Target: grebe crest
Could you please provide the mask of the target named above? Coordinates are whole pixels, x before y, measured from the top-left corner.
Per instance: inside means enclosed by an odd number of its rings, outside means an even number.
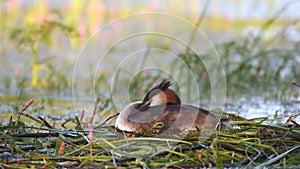
[[[135,108],[141,111],[147,110],[148,109],[152,106],[164,105],[169,104],[179,105],[181,104],[181,100],[180,99],[174,91],[168,88],[172,85],[172,84],[168,81],[164,79],[161,83],[152,88],[146,95],[143,100],[142,103],[138,104]]]

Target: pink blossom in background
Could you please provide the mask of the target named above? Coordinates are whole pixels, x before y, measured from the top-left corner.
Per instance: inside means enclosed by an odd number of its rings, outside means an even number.
[[[77,30],[79,34],[80,38],[80,42],[81,44],[85,43],[86,40],[88,35],[88,30],[86,24],[83,20],[84,19],[80,19],[78,25]]]
[[[226,13],[225,16],[225,28],[224,26],[225,30],[226,30],[230,29],[230,25],[233,21],[233,15],[231,11],[230,11]]]
[[[20,70],[17,66],[14,70],[14,76],[17,77],[18,77],[20,73]]]
[[[121,22],[117,21],[115,21],[114,24],[112,24],[113,31],[117,33],[119,33],[123,31],[123,24]]]
[[[36,100],[32,99],[31,100],[27,102],[25,106],[23,108],[21,112],[22,112],[28,109],[28,107],[30,107],[35,101]]]
[[[105,8],[105,5],[103,1],[93,0],[94,1],[90,1],[87,12],[88,19],[87,17],[89,28],[89,32],[91,32],[93,34],[97,32],[101,26],[103,21]]]
[[[120,10],[115,7],[111,7],[109,11],[109,12],[111,19],[117,19],[118,17],[119,11]]]
[[[23,0],[10,0],[6,2],[7,10],[8,11],[12,11],[16,9],[20,9],[23,4]]]
[[[42,25],[45,21],[53,19],[53,17],[50,13],[49,11],[50,5],[48,4],[50,4],[48,0],[44,0],[40,1],[37,1],[38,5],[38,10],[35,11],[37,12],[35,17],[36,21],[36,22],[38,25]]]
[[[158,10],[159,4],[160,3],[156,0],[152,0],[148,2],[150,3],[149,6],[150,11],[155,11],[157,8]]]
[[[204,79],[208,78],[207,77],[207,72],[202,72],[201,77]]]
[[[144,72],[146,78],[149,78],[151,74],[151,73],[150,69],[145,69]]]
[[[60,146],[58,154],[61,155],[63,154],[63,151],[65,146],[65,142],[62,142]]]

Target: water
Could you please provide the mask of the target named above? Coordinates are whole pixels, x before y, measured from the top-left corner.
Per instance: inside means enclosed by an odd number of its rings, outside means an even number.
[[[253,118],[266,117],[278,119],[274,121],[278,121],[284,123],[290,116],[295,115],[300,113],[300,107],[299,100],[293,100],[285,101],[272,98],[267,99],[262,97],[254,97],[248,98],[244,97],[229,104],[225,107],[225,111],[228,112],[240,115],[241,116],[249,119]],[[296,117],[294,121],[300,122],[300,117]]]
[[[293,100],[285,101],[272,98],[268,99],[261,97],[256,96],[250,98],[246,97],[242,97],[239,99],[228,99],[225,108],[224,106],[224,111],[230,113],[237,114],[248,119],[255,118],[264,117],[268,117],[272,119],[277,122],[285,123],[288,118],[289,117],[300,113],[300,100]],[[66,120],[72,118],[75,116],[80,117],[82,112],[75,109],[74,104],[72,97],[59,98],[53,99],[36,99],[35,103],[24,112],[36,117],[40,116],[44,117],[51,123],[56,123],[60,124]],[[11,115],[14,120],[17,116],[17,112],[21,110],[28,100],[23,99],[22,101],[18,101],[17,97],[2,96],[0,99],[0,123],[7,123]],[[77,107],[85,107],[85,118],[86,123],[92,115],[94,104],[93,98],[90,98],[83,101],[77,101]],[[99,124],[105,119],[117,112],[111,111],[106,113],[105,110],[111,110],[108,108],[113,106],[110,103],[109,106],[101,112],[98,112],[95,119],[95,124]],[[33,123],[33,121],[27,118],[23,117],[22,119],[26,122],[30,122]],[[293,120],[299,123],[300,121],[300,117],[297,117]],[[122,106],[126,106],[125,104]]]
[[[71,38],[58,33],[52,35],[53,41],[50,45],[41,44],[37,52],[39,61],[47,69],[39,71],[40,85],[48,91],[32,89],[29,90],[32,76],[32,55],[29,44],[28,49],[22,51],[16,50],[20,45],[8,38],[11,29],[23,26],[18,21],[30,18],[30,12],[23,11],[23,6],[29,11],[35,12],[36,1],[25,2],[19,6],[15,3],[15,8],[10,9],[5,0],[2,4],[3,12],[15,10],[18,15],[16,19],[5,19],[1,28],[10,25],[4,32],[1,43],[1,52],[0,101],[0,122],[6,122],[12,114],[15,118],[17,112],[25,105],[27,101],[33,98],[37,101],[27,112],[35,116],[44,116],[52,121],[62,121],[75,115],[79,116],[82,110],[86,111],[86,118],[91,116],[94,106],[95,95],[109,91],[118,65],[124,63],[122,59],[127,56],[131,56],[133,63],[128,63],[130,69],[141,66],[143,59],[136,60],[134,53],[140,56],[144,54],[140,49],[146,49],[150,46],[160,50],[153,51],[146,63],[151,64],[149,60],[153,61],[153,65],[161,63],[163,70],[169,70],[171,60],[158,54],[164,55],[170,58],[184,52],[187,47],[178,42],[165,36],[157,37],[153,35],[135,36],[111,48],[114,43],[120,40],[128,33],[137,33],[150,30],[174,36],[188,43],[193,29],[190,25],[186,25],[180,20],[175,20],[166,16],[155,19],[151,17],[146,18],[140,17],[122,23],[114,22],[108,30],[102,34],[95,35],[83,51],[82,55],[86,54],[86,57],[81,57],[78,62],[79,71],[77,72],[78,78],[74,89],[78,89],[78,95],[83,93],[83,97],[79,97],[74,104],[72,94],[72,76],[77,57],[85,41],[93,31],[83,30],[88,28],[82,28],[82,25],[88,25],[90,19],[99,19],[97,15],[84,13],[90,9],[82,10],[82,18],[74,19],[75,29],[87,31],[81,34],[83,42],[79,45],[72,46]],[[265,2],[259,4],[255,1],[236,3],[232,1],[225,4],[221,0],[211,2],[207,15],[200,28],[211,41],[215,45],[230,41],[243,41],[257,34],[265,21],[270,18],[287,3],[283,1]],[[130,15],[139,12],[163,12],[185,18],[195,23],[206,1],[171,3],[165,2],[158,5],[157,1],[126,2],[122,3],[118,1],[104,2],[103,23],[96,24],[97,29],[115,19],[120,19],[123,10]],[[278,118],[284,117],[279,121],[284,122],[287,117],[299,113],[299,99],[282,100],[271,97],[260,96],[250,97],[239,96],[233,99],[227,99],[228,103],[224,110],[249,118],[261,117]],[[274,35],[284,32],[282,40],[278,46],[294,46],[289,44],[299,41],[300,35],[296,25],[292,24],[282,30],[288,23],[283,21],[292,21],[300,17],[299,7],[300,3],[295,1],[286,11],[281,13],[278,24],[274,24],[262,38],[267,42],[279,38]],[[61,17],[72,16],[72,2],[55,2],[39,4],[46,9],[56,9],[62,13]],[[204,53],[211,48],[207,40],[203,37],[198,41],[193,40],[197,47]],[[102,67],[98,65],[106,50],[111,49],[104,61]],[[23,90],[26,95],[32,95],[18,100],[19,90]],[[105,113],[96,116],[99,122],[109,115]],[[97,89],[99,93],[89,90],[94,89],[93,82],[99,84]],[[299,54],[295,53],[295,59],[291,61],[299,62]],[[178,69],[177,76],[185,77],[185,74],[179,74],[183,71]],[[124,73],[120,75],[126,79],[130,79],[135,76],[128,77]],[[286,76],[290,71],[282,71],[281,76]],[[289,82],[297,80],[294,76]],[[126,90],[128,86],[121,84]],[[290,43],[285,42],[286,36]],[[271,65],[276,68],[281,65]],[[187,82],[182,77],[181,82]],[[145,7],[145,11],[138,9]],[[154,56],[159,58],[155,62]],[[278,60],[272,58],[276,64]],[[129,102],[122,102],[123,106]],[[192,72],[196,75],[200,72]],[[47,88],[50,83],[51,88]],[[4,14],[1,16],[10,16]],[[171,56],[169,51],[173,52]]]

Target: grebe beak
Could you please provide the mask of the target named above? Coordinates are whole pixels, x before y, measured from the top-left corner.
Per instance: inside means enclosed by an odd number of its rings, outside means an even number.
[[[147,110],[148,109],[150,104],[151,104],[152,100],[153,99],[150,99],[144,102],[145,103],[138,104],[135,108],[141,111]]]

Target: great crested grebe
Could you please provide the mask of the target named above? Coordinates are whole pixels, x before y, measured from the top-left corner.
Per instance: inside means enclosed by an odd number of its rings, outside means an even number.
[[[175,92],[169,88],[171,85],[170,81],[164,80],[158,85],[157,85],[148,92],[144,98],[141,104],[138,104],[135,108],[139,110],[144,110],[152,106],[156,106],[160,105],[169,104],[180,105],[181,103],[181,101]]]
[[[215,129],[219,123],[218,118],[208,111],[204,109],[189,105],[181,105],[181,101],[175,92],[168,88],[172,85],[169,81],[163,80],[160,84],[151,89],[146,95],[143,101],[138,101],[130,104],[121,111],[117,118],[115,125],[116,128],[127,133],[140,134],[151,131],[156,124],[160,124],[164,127],[157,133],[160,133],[165,130],[169,128],[181,131],[188,130],[211,129]]]

